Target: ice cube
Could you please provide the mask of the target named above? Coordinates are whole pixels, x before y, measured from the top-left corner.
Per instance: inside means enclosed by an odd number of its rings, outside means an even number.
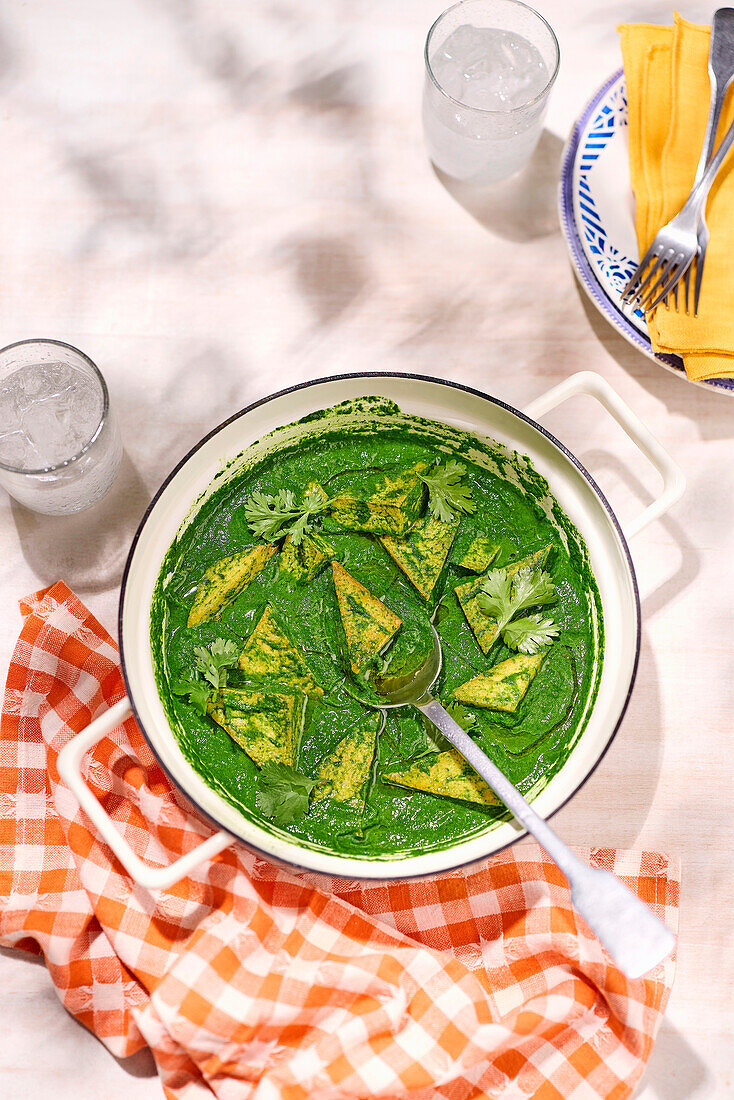
[[[31,464],[26,461],[31,449],[27,439],[23,432],[17,430],[0,435],[0,461],[20,469],[31,468]]]
[[[498,28],[479,28],[464,24],[455,29],[446,39],[433,56],[432,63],[436,77],[448,93],[467,105],[484,109],[505,110],[520,106],[534,98],[546,85],[548,74],[542,56],[532,43],[520,35],[512,34]],[[460,91],[457,79],[457,71],[462,77]]]
[[[470,106],[487,110],[493,110],[502,109],[504,102],[504,82],[501,73],[478,73],[467,85],[464,101]]]
[[[75,451],[54,408],[47,404],[38,403],[25,413],[24,420],[24,427],[28,438],[38,455],[39,465],[46,466],[54,465],[73,456]]]
[[[0,391],[0,433],[7,432],[16,429],[19,423],[20,411],[18,407],[17,394],[11,390],[3,387]]]

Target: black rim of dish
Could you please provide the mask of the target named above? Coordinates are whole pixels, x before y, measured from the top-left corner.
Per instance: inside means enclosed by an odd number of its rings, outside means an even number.
[[[626,713],[637,676],[641,641],[641,607],[635,570],[628,545],[618,520],[606,497],[592,476],[569,449],[541,425],[510,404],[472,387],[449,380],[413,373],[391,372],[359,372],[323,377],[285,388],[252,403],[226,419],[202,437],[176,465],[162,483],[150,502],[133,537],[122,576],[118,615],[118,639],[122,674],[133,715],[152,753],[177,793],[182,794],[201,816],[219,830],[224,830],[236,840],[268,862],[329,878],[364,879],[423,879],[450,873],[482,862],[499,854],[527,835],[523,829],[516,837],[486,855],[462,861],[438,871],[412,875],[402,874],[387,876],[378,872],[382,869],[399,868],[400,860],[371,863],[365,860],[365,867],[372,866],[378,873],[366,875],[334,871],[319,871],[290,860],[277,857],[230,829],[200,805],[171,772],[161,759],[146,730],[137,708],[129,680],[124,653],[123,636],[123,609],[128,578],[138,541],[159,499],[169,484],[194,454],[212,438],[230,424],[256,409],[286,395],[328,383],[363,379],[405,379],[458,390],[490,403],[514,415],[534,428],[555,446],[581,473],[601,502],[618,537],[627,563],[633,591],[636,619],[635,655],[626,695],[607,741],[592,766],[573,790],[545,819],[550,820],[579,792],[600,765],[614,740]],[[324,853],[338,859],[337,853]]]

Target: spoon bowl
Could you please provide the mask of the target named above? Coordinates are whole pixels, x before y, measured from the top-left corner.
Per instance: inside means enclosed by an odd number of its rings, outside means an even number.
[[[395,678],[394,687],[389,687],[389,678],[383,678],[377,691],[380,698],[379,709],[399,708],[408,705],[418,705],[421,701],[430,699],[430,691],[438,677],[442,666],[442,652],[440,638],[431,622],[433,645],[423,662],[415,671],[410,679],[403,675]]]

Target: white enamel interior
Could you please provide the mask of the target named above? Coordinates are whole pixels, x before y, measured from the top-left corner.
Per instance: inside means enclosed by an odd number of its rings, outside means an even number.
[[[247,819],[203,781],[181,753],[159,698],[152,663],[149,616],[152,596],[164,556],[196,500],[207,491],[224,464],[271,431],[327,406],[375,393],[393,399],[403,411],[470,430],[499,441],[530,457],[536,469],[546,478],[555,497],[585,539],[601,596],[605,634],[604,663],[598,695],[586,728],[565,765],[534,800],[534,808],[546,817],[563,804],[586,778],[604,752],[624,711],[635,669],[639,623],[635,584],[625,545],[596,490],[558,446],[531,423],[489,399],[437,381],[406,376],[353,376],[323,380],[272,398],[221,427],[186,460],[166,486],[147,517],[131,557],[122,597],[120,642],[131,699],[148,740],[165,769],[183,791],[221,827],[270,858],[326,874],[355,878],[395,879],[436,873],[486,857],[521,836],[520,828],[509,822],[446,849],[400,859],[357,859],[306,848],[282,834],[275,835]]]

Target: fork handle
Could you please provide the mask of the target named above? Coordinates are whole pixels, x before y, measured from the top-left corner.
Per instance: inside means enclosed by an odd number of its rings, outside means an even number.
[[[681,211],[688,213],[692,212],[699,214],[704,207],[710,189],[734,141],[734,121],[730,126],[708,164],[701,179],[693,188]]]
[[[704,140],[693,186],[694,188],[701,180],[712,153],[721,113],[728,90],[734,76],[734,8],[720,8],[713,14],[708,67],[711,90],[709,112]]]

